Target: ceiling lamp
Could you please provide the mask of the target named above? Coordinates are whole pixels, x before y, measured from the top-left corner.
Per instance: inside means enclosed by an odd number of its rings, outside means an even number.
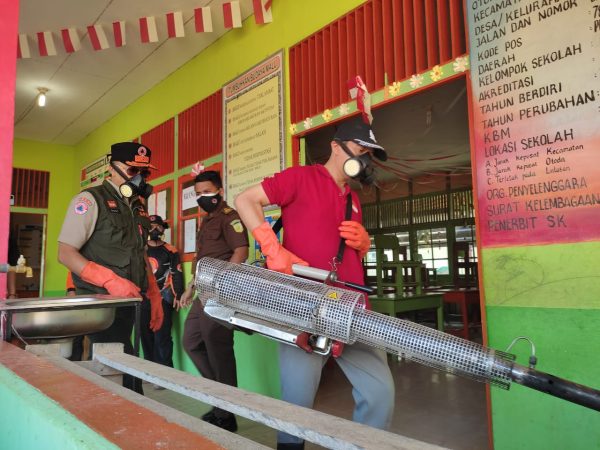
[[[46,94],[49,90],[48,88],[42,87],[38,87],[37,103],[39,107],[44,107],[46,103]]]

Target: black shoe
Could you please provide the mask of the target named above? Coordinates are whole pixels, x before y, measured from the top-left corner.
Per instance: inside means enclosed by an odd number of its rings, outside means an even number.
[[[224,418],[214,416],[212,420],[208,421],[210,423],[216,426],[231,432],[236,432],[238,428],[237,422],[235,417],[236,416],[232,415]]]
[[[201,416],[201,418],[203,421],[210,422],[215,418],[215,408],[212,408],[211,410]]]
[[[301,443],[277,443],[277,450],[304,450],[304,445],[305,445],[304,441]]]

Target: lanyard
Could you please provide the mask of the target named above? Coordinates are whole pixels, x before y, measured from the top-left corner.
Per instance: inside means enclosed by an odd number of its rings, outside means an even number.
[[[336,265],[342,263],[343,259],[343,255],[345,250],[346,244],[345,239],[340,238],[340,242],[337,255],[333,261],[333,270],[336,271]],[[345,221],[350,220],[352,215],[352,200],[351,193],[349,192],[346,199]]]

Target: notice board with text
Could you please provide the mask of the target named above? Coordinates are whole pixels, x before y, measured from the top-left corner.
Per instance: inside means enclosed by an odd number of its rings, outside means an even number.
[[[474,141],[480,231],[479,236],[482,246],[501,246],[594,240],[600,239],[600,177],[598,173],[600,158],[600,0],[468,0],[467,7],[469,28]]]

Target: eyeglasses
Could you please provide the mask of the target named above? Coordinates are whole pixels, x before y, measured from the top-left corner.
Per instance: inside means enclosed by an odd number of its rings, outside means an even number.
[[[132,166],[127,166],[126,168],[126,172],[128,176],[132,177],[138,175],[136,174],[140,174],[143,178],[147,178],[150,174],[150,170],[147,168],[143,168]]]

